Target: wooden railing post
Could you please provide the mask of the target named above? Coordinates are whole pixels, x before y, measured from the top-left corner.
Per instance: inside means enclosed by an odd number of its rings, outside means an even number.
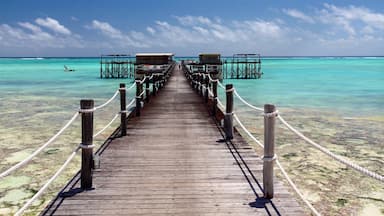
[[[92,189],[92,179],[93,157],[93,116],[94,100],[80,100],[80,106],[81,110],[80,111],[82,115],[81,119],[82,129],[82,141],[80,146],[82,149],[81,176],[81,189],[86,190]]]
[[[199,80],[200,84],[199,95],[202,96],[203,96],[203,91],[204,93],[203,88],[205,82],[203,73],[200,73]]]
[[[263,179],[264,197],[268,199],[272,199],[274,195],[274,186],[273,188],[274,178],[274,163],[276,158],[275,153],[275,129],[276,113],[276,109],[274,105],[269,104],[265,104],[264,107],[264,146],[263,169]]]
[[[217,88],[218,82],[217,84],[218,80],[216,79],[212,81],[212,85],[213,97],[212,115],[215,116],[216,116],[217,110],[218,99],[217,96]]]
[[[156,79],[157,75],[154,75],[152,81],[153,85],[152,83],[152,95],[155,96],[156,94]]]
[[[145,88],[146,92],[146,102],[148,103],[150,99],[150,87],[149,89],[150,82],[149,77],[147,77],[145,82],[146,86],[146,90]]]
[[[231,84],[227,84],[226,87],[226,112],[224,118],[224,128],[226,135],[226,140],[233,139],[233,90],[234,92],[233,85]]]
[[[205,87],[206,87],[204,96],[205,98],[205,103],[208,103],[209,93],[209,78],[207,73],[205,76]]]
[[[121,132],[121,136],[125,136],[126,134],[127,125],[126,124],[127,117],[126,102],[126,92],[125,85],[124,83],[120,83],[120,89],[119,87],[120,97],[120,104],[121,122],[121,126],[120,124]]]
[[[135,107],[136,112],[136,116],[140,116],[141,104],[141,97],[140,95],[142,91],[141,90],[141,85],[142,85],[140,80],[136,80],[135,83],[136,81],[136,109]]]

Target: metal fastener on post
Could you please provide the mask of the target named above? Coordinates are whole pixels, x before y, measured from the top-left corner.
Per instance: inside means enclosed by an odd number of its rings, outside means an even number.
[[[275,152],[275,124],[277,112],[275,106],[270,104],[265,104],[264,107],[264,146],[263,169],[263,178],[264,198],[272,199],[274,195],[274,186],[273,188],[274,180],[274,165],[276,157]]]
[[[226,87],[226,110],[224,118],[224,128],[226,135],[226,140],[233,139],[233,93],[234,89],[232,84],[227,84]]]
[[[125,85],[124,83],[120,83],[120,89],[119,87],[120,97],[120,104],[121,122],[120,128],[121,130],[121,136],[125,136],[126,134],[127,125],[126,124],[127,117],[126,104],[126,90]]]
[[[92,179],[93,157],[93,118],[94,100],[81,100],[80,105],[82,118],[81,122],[82,126],[82,140],[81,144],[82,152],[81,175],[81,189],[88,190],[92,189]]]

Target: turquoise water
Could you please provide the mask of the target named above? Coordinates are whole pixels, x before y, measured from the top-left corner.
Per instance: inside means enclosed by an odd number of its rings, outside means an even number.
[[[311,137],[319,140],[328,137],[327,143],[336,142],[337,148],[341,144],[347,146],[341,152],[349,158],[361,159],[360,155],[372,155],[378,158],[383,158],[384,104],[384,57],[356,57],[330,58],[262,58],[263,77],[257,80],[225,80],[224,83],[233,83],[238,92],[250,103],[261,107],[265,103],[275,104],[294,126],[300,126],[301,131],[311,131]],[[0,159],[0,172],[27,156],[45,142],[61,128],[79,108],[79,100],[87,98],[95,99],[95,104],[99,105],[112,96],[122,81],[131,86],[132,80],[106,79],[99,79],[99,58],[0,58]],[[55,171],[80,141],[79,120],[66,133],[45,152],[40,154],[31,166],[27,166],[14,174],[16,181],[13,177],[3,180],[9,182],[18,182],[18,184],[11,183],[0,190],[0,214],[14,210],[34,194],[30,191],[39,188]],[[117,99],[112,106],[107,106],[103,112],[95,114],[95,131],[101,129],[118,111],[119,105]],[[64,177],[52,190],[51,196],[68,180]],[[101,143],[118,124],[117,121],[111,129],[100,137],[97,144]],[[381,160],[372,161],[372,168],[382,167]],[[73,68],[76,72],[64,72],[63,64]],[[70,170],[77,170],[79,157],[76,160]],[[134,97],[132,90],[128,95],[128,102]],[[245,108],[237,99],[235,106]],[[73,172],[67,174],[67,178],[73,175]],[[221,97],[225,94],[220,90]],[[254,121],[249,118],[248,123]],[[331,112],[332,118],[328,116]]]
[[[263,77],[259,80],[225,80],[234,84],[240,94],[253,103],[259,105],[266,103],[273,103],[280,107],[307,107],[334,110],[347,114],[356,114],[360,115],[369,112],[373,112],[384,115],[384,57],[370,58],[348,57],[350,58],[264,58],[262,62]],[[74,102],[74,107],[78,106],[77,100],[84,98],[92,98],[99,99],[108,98],[122,80],[106,79],[99,79],[99,58],[72,58],[24,59],[2,58],[0,62],[0,87],[2,104],[9,98],[21,94],[25,96],[38,97],[42,100],[46,97],[51,96],[55,97],[59,95],[62,100],[68,100]],[[67,65],[76,69],[76,72],[63,73],[63,65]]]
[[[279,107],[290,107],[309,108],[338,111],[342,115],[384,115],[384,58],[350,58],[267,58],[262,60],[262,66],[264,74],[261,80],[226,80],[234,84],[240,94],[255,104],[261,105],[265,103],[272,103]]]

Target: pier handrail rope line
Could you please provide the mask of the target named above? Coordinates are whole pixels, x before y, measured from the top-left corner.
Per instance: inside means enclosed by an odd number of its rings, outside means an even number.
[[[351,168],[365,175],[373,178],[382,182],[384,182],[384,176],[369,170],[358,165],[333,153],[324,147],[313,141],[294,128],[288,123],[279,115],[278,114],[278,119],[289,129],[298,136],[316,148],[330,157]]]
[[[95,134],[94,133],[93,138],[97,137],[99,135],[107,129],[120,115],[120,113],[117,113],[107,125]]]
[[[25,203],[23,207],[18,210],[15,214],[15,216],[19,216],[20,215],[37,199],[48,187],[62,172],[69,164],[72,160],[76,154],[79,149],[80,149],[80,144],[71,154],[67,159],[65,162],[50,179],[45,183],[43,187],[41,187],[39,191],[26,203]]]
[[[81,110],[81,109],[73,115],[71,119],[53,136],[44,144],[26,158],[8,169],[0,174],[0,179],[5,177],[6,176],[7,176],[24,165],[26,164],[42,151],[60,136],[76,119],[79,115],[81,113],[92,112],[96,110],[104,107],[108,104],[118,95],[119,91],[117,90],[113,96],[105,103],[101,105],[89,110]],[[101,133],[112,124],[110,121],[110,124],[97,133],[98,136]],[[136,84],[134,83],[127,89],[132,89]],[[114,119],[118,118],[115,115]],[[128,106],[132,105],[132,101],[130,105]]]
[[[243,103],[249,107],[255,110],[263,112],[264,111],[263,108],[260,108],[252,105],[242,98],[239,94],[236,89],[235,89],[234,93],[237,98]]]
[[[126,88],[126,91],[129,91],[136,86],[136,85],[135,81],[129,88]]]
[[[366,169],[366,168],[360,166],[348,160],[343,158],[340,156],[333,153],[324,147],[320,145],[304,135],[300,132],[297,130],[287,122],[284,119],[281,115],[277,115],[277,111],[276,113],[273,113],[273,115],[276,115],[279,120],[290,130],[298,136],[316,148],[330,157],[351,168],[365,175],[380,181],[384,183],[384,176]],[[262,109],[254,106],[245,101],[235,90],[235,95],[245,104],[253,109],[260,111],[264,110]]]
[[[27,163],[34,157],[38,154],[54,141],[59,136],[74,122],[79,115],[79,112],[76,112],[68,122],[52,137],[44,144],[26,158],[10,168],[0,174],[0,179],[8,175],[17,169],[21,167]]]
[[[321,215],[312,205],[304,196],[299,190],[297,187],[288,175],[287,173],[276,157],[276,155],[273,157],[277,160],[275,160],[278,167],[281,171],[284,176],[290,185],[298,195],[301,199],[308,207],[312,212],[314,215],[319,216]],[[247,135],[262,148],[264,149],[264,145],[256,138],[250,132],[243,124],[239,119],[237,115],[235,114],[234,113],[234,118]]]
[[[290,185],[298,195],[303,202],[307,205],[314,215],[319,216],[321,215],[312,205],[308,200],[306,200],[304,196],[293,182],[284,169],[278,160],[276,154],[274,157],[269,160],[275,160],[279,168],[284,176],[287,180]],[[261,142],[251,134],[249,130],[243,124],[235,113],[233,113],[233,117],[248,136],[262,148],[264,149],[264,146],[262,142]],[[250,105],[250,107],[254,109],[256,108],[257,111],[263,111],[263,114],[268,117],[267,115],[272,116],[270,115],[276,116],[278,112],[270,113],[266,114],[264,113],[264,109],[258,108],[252,105],[247,102],[237,94],[237,97],[247,103],[244,104]],[[222,102],[218,98],[217,103],[224,111],[225,107]],[[236,94],[236,90],[234,88],[226,90],[224,86],[223,86],[225,91],[234,91]]]
[[[43,187],[41,187],[39,191],[29,200],[25,203],[23,207],[17,211],[15,215],[21,215],[34,201],[40,197],[43,192],[47,189],[49,185],[53,183],[53,182],[63,171],[69,164],[72,160],[80,148],[84,147],[82,146],[84,145],[80,144],[79,145],[72,153],[67,159],[64,163],[49,180],[45,183]],[[117,113],[107,125],[93,136],[94,138],[101,134],[103,132],[116,120],[120,113]],[[132,106],[136,99],[132,99],[130,103],[126,106],[126,109],[131,106]],[[72,118],[67,124],[68,126],[77,118]],[[79,115],[78,111],[75,116],[77,117]],[[28,162],[27,160],[25,163]]]
[[[119,90],[116,90],[116,91],[112,97],[107,101],[103,104],[98,106],[94,107],[94,110],[96,110],[100,109],[104,107],[113,101],[119,93]]]
[[[82,146],[84,145],[80,144],[79,145],[71,154],[67,159],[65,162],[58,170],[40,189],[31,199],[27,201],[25,205],[15,213],[16,216],[21,215],[35,200],[39,198],[39,197],[47,188],[62,172],[69,164],[72,160],[80,148],[84,147]],[[100,134],[104,131],[116,120],[120,113],[117,113],[114,117],[106,126],[93,136],[94,137],[98,136]],[[132,99],[130,103],[125,107],[127,108],[131,106],[132,106],[136,99]],[[79,114],[78,112],[77,115]]]

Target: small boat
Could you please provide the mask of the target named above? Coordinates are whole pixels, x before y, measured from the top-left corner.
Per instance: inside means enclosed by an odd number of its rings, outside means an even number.
[[[76,70],[72,69],[71,69],[65,65],[64,66],[64,71],[67,72],[72,72]]]

